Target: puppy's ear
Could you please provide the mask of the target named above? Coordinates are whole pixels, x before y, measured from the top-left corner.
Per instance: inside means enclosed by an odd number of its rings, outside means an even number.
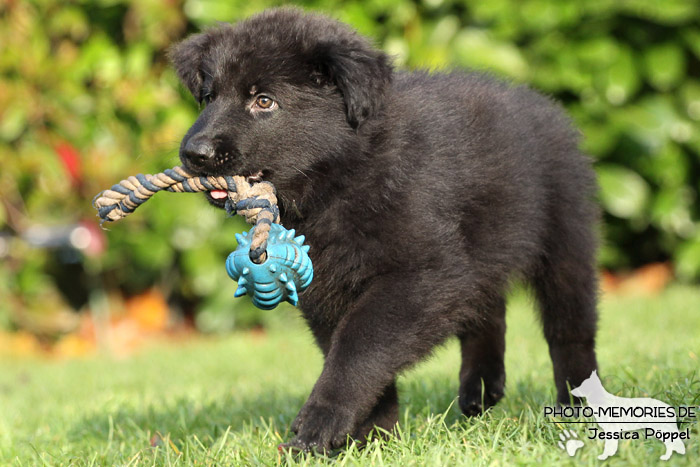
[[[193,35],[171,48],[169,52],[169,57],[181,82],[187,87],[198,102],[201,102],[202,96],[202,87],[203,81],[202,62],[210,44],[210,36],[206,33],[201,33]]]
[[[315,54],[316,71],[338,87],[342,94],[345,102],[348,122],[353,128],[357,128],[368,118],[378,113],[383,104],[385,91],[392,79],[393,71],[388,56],[382,52],[374,49],[367,44],[342,44],[331,43],[319,46]]]

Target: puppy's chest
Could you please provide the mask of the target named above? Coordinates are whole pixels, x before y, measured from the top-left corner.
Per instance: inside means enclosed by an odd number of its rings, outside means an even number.
[[[314,279],[311,285],[300,297],[301,307],[305,314],[322,315],[328,320],[332,321],[340,317],[367,286],[374,276],[384,270],[382,255],[376,253],[373,244],[377,241],[359,241],[352,233],[345,235],[330,228],[322,229],[315,229],[311,226],[299,225],[298,232],[304,233],[311,248],[309,253],[314,266]]]
[[[377,267],[371,261],[363,259],[367,256],[364,251],[353,248],[349,244],[343,245],[333,243],[317,248],[312,247],[311,256],[314,266],[314,280],[311,285],[304,293],[301,300],[304,311],[320,312],[334,316],[347,309],[367,285]]]

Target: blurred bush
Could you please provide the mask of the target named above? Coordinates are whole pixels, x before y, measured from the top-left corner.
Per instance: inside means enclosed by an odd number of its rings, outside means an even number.
[[[128,221],[109,226],[104,253],[99,248],[76,253],[74,245],[34,248],[25,240],[33,227],[44,226],[55,229],[87,219],[94,226],[94,212],[89,202],[94,194],[133,172],[156,172],[176,164],[178,141],[196,117],[198,108],[167,66],[166,51],[170,44],[217,21],[233,21],[282,2],[230,0],[39,0],[29,1],[7,0],[0,5],[0,126],[0,196],[0,325],[30,323],[57,310],[89,306],[91,292],[133,294],[158,285],[178,308],[200,310],[196,321],[205,330],[231,328],[233,307],[239,323],[253,323],[257,314],[245,302],[231,300],[233,286],[223,272],[223,258],[234,246],[233,233],[244,228],[240,220],[231,220],[206,205],[201,196],[157,196]],[[439,68],[463,66],[488,70],[519,83],[528,83],[562,101],[585,135],[583,149],[596,157],[606,224],[602,264],[611,269],[629,268],[653,261],[672,260],[678,277],[690,281],[700,279],[700,209],[696,200],[700,182],[700,4],[683,0],[598,0],[585,2],[569,0],[385,0],[351,1],[325,0],[300,2],[303,7],[326,12],[355,26],[393,56],[399,66]]]

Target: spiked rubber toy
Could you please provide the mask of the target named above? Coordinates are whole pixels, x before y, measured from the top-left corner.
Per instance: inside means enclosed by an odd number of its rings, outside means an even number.
[[[252,261],[249,254],[250,246],[255,227],[251,231],[235,235],[239,245],[235,251],[228,256],[226,263],[226,269],[230,277],[238,283],[238,287],[234,295],[238,297],[248,294],[256,307],[263,309],[272,309],[285,300],[295,306],[298,302],[298,293],[307,288],[313,279],[313,267],[308,254],[309,246],[304,244],[305,237],[301,235],[295,238],[295,230],[288,230],[279,224],[272,224],[267,243],[267,259],[262,263],[258,264]]]
[[[280,215],[274,186],[268,181],[249,182],[244,176],[205,176],[193,175],[180,166],[157,174],[132,176],[99,193],[92,202],[102,223],[116,221],[127,216],[159,191],[182,192],[217,192],[217,197],[221,200],[222,191],[226,192],[225,208],[229,215],[238,214],[244,216],[247,222],[255,225],[250,231],[236,235],[238,247],[226,260],[226,271],[239,284],[233,296],[238,297],[248,294],[252,299],[253,304],[262,309],[272,309],[285,300],[296,306],[299,300],[298,294],[309,286],[313,278],[313,267],[308,252],[310,247],[304,244],[305,237],[301,235],[295,238],[295,231],[285,229],[280,223]]]

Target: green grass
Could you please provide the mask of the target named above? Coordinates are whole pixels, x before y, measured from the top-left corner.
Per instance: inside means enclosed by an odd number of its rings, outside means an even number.
[[[429,360],[400,378],[401,410],[401,437],[382,444],[374,443],[361,451],[353,447],[331,459],[321,457],[281,458],[275,446],[290,437],[288,427],[310,391],[321,368],[321,358],[307,330],[296,320],[282,319],[265,334],[238,333],[219,339],[195,339],[181,344],[156,343],[126,361],[102,356],[66,361],[35,360],[0,361],[0,465],[163,465],[320,464],[425,465],[596,464],[604,442],[587,439],[583,425],[571,425],[586,444],[572,460],[555,445],[562,427],[544,420],[541,408],[554,400],[551,364],[529,301],[519,294],[510,302],[507,361],[508,384],[505,398],[484,416],[468,420],[460,415],[456,401],[459,360],[457,344],[451,340]],[[598,351],[602,377],[608,391],[627,397],[649,395],[673,404],[700,404],[700,289],[676,286],[657,297],[610,297],[602,302]],[[698,465],[700,459],[698,424],[694,424],[685,456],[674,455],[668,464],[657,460],[665,449],[659,441],[623,441],[608,465]],[[160,438],[157,448],[151,446],[154,433]]]

